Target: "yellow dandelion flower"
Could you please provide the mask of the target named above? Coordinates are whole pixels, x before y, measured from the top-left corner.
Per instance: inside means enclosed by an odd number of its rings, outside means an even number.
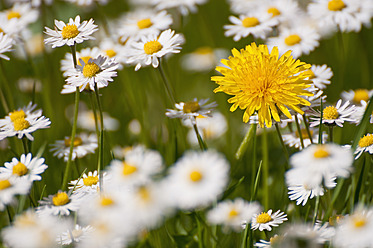
[[[257,112],[260,126],[264,128],[264,124],[268,127],[272,127],[272,118],[276,121],[280,122],[279,110],[289,118],[291,117],[288,107],[301,114],[304,114],[299,105],[309,106],[311,104],[300,96],[311,96],[314,94],[304,89],[310,86],[310,82],[306,78],[311,76],[310,65],[292,58],[290,50],[280,57],[278,47],[274,47],[270,54],[266,45],[257,45],[253,43],[240,51],[236,49],[232,49],[233,56],[221,61],[227,67],[217,66],[216,70],[224,76],[213,76],[211,79],[220,85],[213,92],[224,92],[229,95],[235,95],[227,101],[233,104],[230,109],[233,113],[238,107],[241,109],[246,109],[243,116],[243,122],[248,123],[250,116]]]

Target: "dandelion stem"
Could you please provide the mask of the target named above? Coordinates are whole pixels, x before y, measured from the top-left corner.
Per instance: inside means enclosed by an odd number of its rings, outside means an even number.
[[[301,143],[302,150],[303,149],[305,148],[304,143],[304,142],[301,129],[300,127],[299,120],[297,116],[297,114],[293,115],[295,116],[295,121],[297,129]]]
[[[263,179],[263,192],[264,190],[263,199],[263,205],[265,209],[268,209],[269,205],[269,189],[268,184],[269,170],[268,151],[268,147],[267,132],[266,128],[263,128],[262,143],[262,158],[263,164],[262,162],[263,168],[263,175],[262,173]]]
[[[174,93],[174,91],[165,74],[162,66],[162,62],[160,59],[159,62],[158,71],[159,71],[161,76],[166,90],[172,104],[174,106],[176,102],[175,99],[173,91]]]
[[[195,119],[194,122],[193,127],[197,137],[198,141],[201,151],[204,151],[208,149],[207,145],[206,144],[203,140],[199,132],[196,121]]]
[[[235,155],[235,158],[238,160],[242,158],[244,152],[247,148],[249,144],[249,142],[256,134],[256,132],[257,124],[252,124],[246,133],[246,134],[239,147]]]
[[[64,174],[63,182],[62,186],[62,190],[67,190],[67,186],[68,178],[70,174],[71,167],[72,157],[74,146],[74,142],[76,133],[77,125],[78,112],[79,108],[79,102],[80,94],[79,87],[76,87],[75,100],[75,104],[74,115],[72,131],[70,139],[70,146],[68,159]]]
[[[103,161],[104,157],[103,153],[104,139],[104,125],[102,108],[100,99],[99,94],[99,90],[97,86],[97,83],[95,82],[94,86],[96,98],[100,116],[100,135],[98,138],[99,155],[98,160],[98,166],[97,170],[99,175],[100,180],[100,184],[101,190],[103,187],[102,181],[103,175],[102,177]]]
[[[309,138],[311,143],[312,145],[313,143],[312,135],[310,131],[309,125],[306,114],[303,114],[303,118],[305,127]]]
[[[287,148],[285,145],[284,141],[283,141],[280,129],[277,122],[275,122],[275,125],[276,131],[278,135],[280,142],[282,146],[283,152],[284,152],[287,163],[288,165],[289,163],[289,156]]]

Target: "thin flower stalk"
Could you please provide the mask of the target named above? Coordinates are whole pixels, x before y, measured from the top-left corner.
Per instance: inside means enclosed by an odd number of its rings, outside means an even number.
[[[171,84],[169,82],[164,72],[161,61],[159,61],[158,71],[160,72],[161,77],[164,84],[164,86],[172,104],[174,106],[176,102],[175,99],[173,91],[174,93],[174,91]]]
[[[298,133],[299,133],[299,138],[300,138],[302,150],[303,149],[305,148],[303,139],[301,130],[298,117],[297,116],[296,114],[295,117],[295,121]],[[312,139],[312,136],[309,136],[310,139]]]

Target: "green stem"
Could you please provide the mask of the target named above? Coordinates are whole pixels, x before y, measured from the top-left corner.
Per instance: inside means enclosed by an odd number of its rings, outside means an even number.
[[[95,128],[97,137],[98,140],[99,138],[100,133],[99,128],[98,119],[97,115],[96,106],[94,100],[93,92],[89,92],[91,93],[89,94],[92,108],[95,124]]]
[[[197,227],[198,239],[198,246],[199,248],[203,248],[204,246],[203,247],[202,233],[202,229],[200,221],[197,213],[194,213],[194,216],[197,223]]]
[[[1,86],[0,88],[0,100],[1,102],[5,113],[9,113],[9,108],[4,95]]]
[[[197,137],[198,141],[201,151],[204,151],[208,149],[206,144],[203,140],[198,130],[197,124],[195,119],[194,122],[193,127]]]
[[[174,91],[165,74],[163,68],[161,64],[162,61],[160,59],[159,62],[158,71],[159,71],[161,76],[166,90],[172,104],[174,106],[176,102],[175,99],[173,91],[174,93]]]
[[[302,132],[300,127],[299,120],[297,116],[297,114],[293,115],[295,116],[295,121],[297,129],[301,143],[302,150],[303,149],[305,148],[304,143],[303,137],[302,136]]]
[[[235,157],[237,160],[241,159],[244,153],[244,152],[247,148],[249,144],[249,142],[256,134],[256,132],[257,124],[252,124],[246,133],[246,134],[239,147],[235,155]]]
[[[247,242],[249,234],[249,232],[251,232],[250,224],[249,221],[247,221],[245,229],[243,234],[240,248],[246,248],[247,246]]]
[[[323,134],[322,132],[322,128],[323,112],[323,100],[324,99],[320,98],[320,112],[321,110],[320,115],[319,131],[319,135],[318,144],[322,144],[323,139],[322,138]]]
[[[103,188],[103,178],[102,174],[104,155],[103,156],[104,138],[104,123],[103,116],[102,107],[99,95],[99,90],[97,86],[97,83],[95,83],[94,86],[96,99],[99,111],[100,121],[100,135],[98,141],[99,154],[98,161],[98,165],[97,170],[99,175],[100,181],[100,185],[102,191]]]
[[[22,137],[22,142],[24,150],[24,151],[26,155],[30,152],[28,148],[28,141],[26,137],[24,137],[26,136]]]
[[[269,173],[268,148],[267,132],[266,128],[263,128],[262,141],[262,153],[263,159],[262,157],[263,163],[263,189],[264,193],[263,200],[263,205],[265,209],[268,209],[269,205],[269,192],[268,181]]]
[[[275,122],[275,125],[276,131],[278,135],[280,142],[282,146],[283,152],[284,152],[287,164],[288,166],[289,162],[289,156],[287,148],[284,143],[283,139],[282,138],[281,132],[277,122]]]
[[[333,143],[333,130],[334,126],[330,125],[328,128],[329,134],[329,142]]]
[[[77,64],[76,49],[76,44],[74,41],[74,45],[70,46],[73,60],[74,68],[76,68]]]
[[[77,123],[79,107],[79,102],[80,94],[79,87],[76,87],[75,98],[75,104],[74,115],[72,131],[70,139],[70,146],[68,159],[64,174],[63,182],[62,186],[62,190],[67,190],[67,186],[68,180],[70,174],[71,168],[72,157],[74,146],[75,134],[76,136]]]
[[[313,143],[312,135],[310,130],[308,121],[306,115],[307,114],[303,114],[303,118],[306,130],[307,133],[311,143],[312,145]]]
[[[313,220],[313,225],[314,225],[317,219],[318,212],[320,203],[320,195],[316,196],[315,210]]]
[[[4,98],[4,103],[3,103],[4,109],[8,109],[7,114],[9,111],[14,109],[14,101],[12,92],[10,88],[10,84],[5,74],[5,70],[2,62],[0,59],[0,72],[1,82],[2,82],[5,93],[6,98],[7,96],[7,101],[5,97]],[[4,104],[5,103],[5,106]]]

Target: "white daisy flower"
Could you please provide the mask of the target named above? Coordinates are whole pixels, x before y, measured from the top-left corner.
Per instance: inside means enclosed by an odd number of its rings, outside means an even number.
[[[262,0],[255,9],[258,9],[258,12],[266,13],[267,14],[271,14],[273,19],[275,19],[279,21],[279,23],[285,23],[292,20],[295,16],[300,16],[301,12],[301,11],[298,5],[298,2],[294,0]],[[245,13],[253,12],[253,9],[249,9]]]
[[[142,146],[136,146],[125,154],[124,161],[116,160],[111,161],[110,166],[108,170],[109,175],[112,180],[111,186],[120,188],[123,187],[127,188],[132,186],[145,184],[151,180],[151,177],[160,172],[163,168],[163,160],[159,152],[153,150],[147,149]]]
[[[298,184],[300,185],[289,185],[288,188],[289,199],[291,200],[295,200],[296,201],[296,205],[298,205],[302,204],[303,207],[307,203],[308,199],[312,199],[317,196],[323,196],[324,194],[324,190],[322,186],[318,186],[311,188],[304,184],[304,185]]]
[[[77,193],[73,194],[67,193],[60,190],[56,194],[45,197],[39,201],[39,205],[36,209],[37,214],[41,215],[49,215],[68,216],[73,211],[75,212],[79,210],[84,194]]]
[[[40,80],[36,78],[20,78],[17,83],[20,91],[26,93],[32,93],[35,91],[36,93],[40,93],[42,89],[42,84]]]
[[[213,112],[215,113],[212,113],[211,117],[207,117],[207,118],[201,115],[200,114],[197,118],[196,116],[196,121],[198,124],[198,129],[200,134],[203,139],[204,140],[208,140],[217,139],[225,134],[227,130],[227,123],[226,118],[222,114],[218,112]],[[190,144],[197,145],[198,145],[198,140],[196,136],[194,129],[190,129],[187,135],[187,138]],[[188,121],[188,126],[192,128],[192,124],[190,120],[191,119],[186,119],[184,122]]]
[[[157,10],[172,9],[176,9],[184,16],[188,15],[189,12],[194,13],[198,12],[197,11],[197,5],[199,5],[203,4],[207,2],[207,0],[180,0],[176,1],[172,0],[153,0],[152,3],[155,7]]]
[[[320,237],[320,240],[322,240],[325,242],[331,242],[335,235],[335,226],[330,225],[330,223],[328,222],[323,223],[320,221],[316,220],[316,222],[314,226],[314,230],[319,233]]]
[[[263,212],[259,214],[255,214],[252,218],[251,230],[252,229],[254,230],[259,229],[259,231],[261,231],[265,230],[270,231],[272,230],[272,226],[275,227],[279,226],[279,224],[281,224],[285,221],[287,221],[287,215],[279,210],[274,213],[272,213],[272,209],[271,209],[267,211],[269,212]]]
[[[349,101],[355,104],[360,105],[362,100],[363,101],[367,103],[369,100],[373,95],[373,90],[361,89],[357,89],[355,90],[343,91],[341,94],[342,99],[345,101]]]
[[[328,86],[331,82],[330,80],[333,75],[332,69],[325,64],[321,66],[319,65],[312,65],[311,70],[313,74],[309,79],[310,80],[313,82],[314,86],[318,88],[319,89],[325,89],[327,84]]]
[[[272,14],[254,14],[250,15],[240,15],[239,18],[234,16],[230,16],[229,19],[234,25],[224,25],[225,32],[225,36],[234,36],[233,39],[234,41],[238,41],[242,38],[244,38],[251,34],[256,38],[266,39],[267,35],[272,31],[272,28],[278,24],[278,20],[272,18]]]
[[[171,15],[164,11],[159,12],[155,10],[149,9],[138,9],[133,12],[127,13],[119,22],[118,27],[118,31],[120,34],[124,34],[133,38],[136,40],[140,39],[143,36],[154,35],[158,35],[162,31],[168,29],[171,25],[173,21]]]
[[[274,234],[274,236],[270,238],[270,241],[262,240],[261,238],[260,242],[255,243],[254,246],[256,247],[260,247],[267,248],[276,247],[276,245],[280,243],[283,237],[276,234],[275,236]]]
[[[0,35],[0,58],[7,60],[9,60],[11,59],[7,56],[3,54],[3,53],[7,52],[12,51],[12,47],[14,42],[14,40],[8,36],[8,35],[1,32]]]
[[[282,230],[282,234],[279,236],[282,238],[275,243],[274,247],[298,247],[299,241],[303,244],[299,247],[323,247],[320,245],[324,244],[325,240],[321,237],[320,233],[315,229],[313,225],[306,223],[292,223]]]
[[[89,110],[85,110],[83,111],[79,111],[77,124],[79,128],[85,129],[89,131],[95,131],[96,129],[94,115],[93,111]],[[115,131],[119,129],[120,124],[118,120],[112,117],[107,113],[103,111],[103,119],[104,123],[105,131]],[[101,126],[100,122],[98,122],[99,127]]]
[[[207,103],[209,99],[202,99],[198,101],[196,97],[193,101],[176,103],[175,106],[176,110],[172,109],[167,109],[166,116],[170,118],[180,118],[184,120],[190,120],[193,126],[196,122],[196,117],[201,116],[208,117],[212,116],[211,115],[212,110],[218,105],[214,102],[210,103],[207,104]]]
[[[351,247],[372,247],[373,241],[373,235],[372,237],[373,229],[373,210],[370,208],[365,208],[361,206],[356,209],[354,213],[343,218],[340,223],[336,228],[336,233],[333,240],[333,245],[340,248]]]
[[[74,193],[97,194],[100,190],[100,176],[96,170],[93,172],[88,172],[88,174],[84,173],[82,177],[76,180],[72,181],[68,184],[73,185],[68,187],[68,188],[73,190]],[[106,185],[108,179],[107,174],[106,172],[103,172],[103,184]]]
[[[313,0],[313,2],[308,5],[308,13],[313,19],[317,20],[320,27],[328,25],[333,25],[339,28],[343,32],[349,32],[353,31],[358,32],[361,30],[362,23],[360,19],[356,16],[360,11],[360,7],[359,1],[351,0]]]
[[[82,59],[86,65],[88,63],[89,59],[93,59],[98,57],[99,56],[101,52],[99,48],[98,47],[95,47],[91,48],[85,48],[80,51],[76,51],[77,65],[83,66],[80,62],[80,59]],[[71,71],[75,71],[74,64],[72,60],[72,54],[70,53],[66,53],[64,57],[61,61],[61,70],[63,73],[64,78],[65,77],[69,77],[67,76],[70,75]],[[74,91],[75,93],[75,88]]]
[[[322,123],[326,125],[337,125],[341,127],[343,127],[343,123],[346,121],[352,122],[356,122],[356,120],[351,118],[351,116],[356,110],[356,109],[355,105],[350,105],[349,101],[345,102],[342,106],[342,99],[341,99],[337,102],[336,106],[329,106],[324,108],[323,112]],[[320,120],[321,114],[317,112],[312,115],[315,117],[311,117],[309,118],[313,121],[310,122],[310,127],[318,126],[320,124]]]
[[[226,159],[219,153],[212,151],[194,152],[187,152],[183,157],[178,160],[174,166],[170,168],[168,177],[170,189],[171,198],[175,200],[176,206],[182,209],[194,209],[198,207],[206,206],[216,200],[223,191],[227,185],[229,177],[229,165]],[[184,192],[181,195],[180,192]]]
[[[28,210],[20,215],[16,216],[14,221],[12,225],[4,228],[1,233],[5,246],[16,248],[54,248],[61,247],[57,244],[56,237],[66,230],[71,228],[68,227],[72,226],[69,221],[59,218],[55,216],[39,216],[32,210]]]
[[[27,115],[26,112],[21,109],[20,111],[15,111],[11,113],[2,120],[0,126],[0,140],[8,137],[17,136],[20,140],[24,136],[33,142],[34,139],[31,133],[39,129],[49,128],[51,123],[47,117],[41,116],[35,117],[35,115]],[[5,122],[6,124],[2,126]]]
[[[34,23],[37,19],[39,15],[38,11],[35,9],[33,9],[30,3],[15,3],[12,8],[7,10],[3,11],[0,15],[5,16],[8,21],[10,22],[14,22],[20,30],[21,29],[25,27],[29,24]]]
[[[117,76],[118,63],[113,60],[109,59],[106,57],[99,55],[97,58],[93,59],[92,58],[88,60],[88,63],[85,63],[81,58],[79,61],[81,65],[77,65],[76,70],[68,72],[68,77],[66,80],[67,84],[80,88],[80,91],[82,91],[87,87],[94,89],[96,83],[99,88],[106,87],[108,83],[113,81],[113,77]]]
[[[91,35],[98,30],[97,25],[93,24],[95,20],[91,19],[88,21],[84,21],[80,24],[80,17],[81,16],[77,15],[74,21],[71,17],[69,21],[66,25],[63,21],[55,20],[55,30],[45,27],[46,31],[44,33],[51,37],[49,37],[44,40],[45,44],[52,44],[52,48],[64,46],[65,45],[72,46],[77,43],[81,43],[86,40],[95,39]]]
[[[209,223],[216,225],[222,225],[230,228],[238,232],[242,230],[242,224],[243,222],[247,223],[251,221],[252,216],[256,213],[260,211],[261,207],[259,203],[255,202],[250,203],[240,198],[237,198],[233,200],[227,200],[219,203],[212,209],[207,213],[207,219]]]
[[[118,67],[119,70],[123,69],[123,67],[122,63],[125,63],[127,56],[127,49],[124,49],[122,45],[113,41],[113,39],[109,38],[103,39],[100,43],[99,47],[101,51],[101,55],[106,56],[110,59],[119,62]]]
[[[244,0],[246,1],[238,0],[228,0],[229,5],[232,12],[238,14],[246,14],[254,10],[256,10],[260,7],[260,3],[258,1],[254,0]]]
[[[42,116],[42,112],[40,109],[35,111],[34,111],[37,105],[30,102],[28,105],[11,112],[3,119],[0,119],[0,128],[6,126],[12,126],[14,121],[19,118],[25,118],[34,119]]]
[[[272,37],[267,40],[268,49],[272,50],[276,46],[278,47],[280,55],[281,55],[290,50],[292,51],[292,55],[294,58],[298,58],[303,54],[307,55],[317,47],[319,46],[320,37],[314,28],[306,25],[298,25],[294,28],[282,28],[278,37]]]
[[[9,177],[11,178],[4,178],[0,180],[0,211],[4,210],[6,205],[12,204],[15,200],[15,195],[24,195],[28,193],[31,187],[31,182],[27,180],[18,180],[13,177]]]
[[[88,7],[92,5],[97,2],[97,4],[102,5],[103,5],[107,4],[109,0],[64,0],[72,3],[73,3],[79,6]]]
[[[302,150],[302,145],[301,141],[300,136],[301,135],[303,139],[303,143],[304,147],[308,147],[309,146],[313,143],[318,143],[319,136],[318,131],[318,129],[310,128],[311,140],[306,129],[301,129],[301,134],[298,133],[298,131],[283,134],[282,137],[284,143],[290,147],[294,147],[300,150]],[[327,140],[328,136],[329,135],[324,132],[323,131],[322,138],[322,143],[325,143]],[[311,141],[312,138],[312,143]]]
[[[85,156],[90,153],[94,153],[98,146],[97,140],[97,136],[95,134],[91,134],[89,135],[85,133],[81,133],[75,137],[74,141],[72,157],[72,160],[75,160],[77,158],[81,158]],[[69,156],[70,150],[71,138],[66,136],[64,140],[58,140],[53,144],[51,145],[52,149],[49,150],[53,152],[53,156],[57,156],[59,159],[63,158],[65,162],[67,161]]]
[[[357,159],[361,156],[363,152],[369,152],[369,154],[373,154],[373,134],[367,133],[369,134],[367,134],[359,140],[358,145],[354,154],[356,154],[355,160],[356,159]]]
[[[13,158],[11,162],[5,162],[4,167],[0,167],[0,178],[8,178],[12,176],[24,179],[30,182],[35,181],[39,181],[43,178],[40,175],[49,167],[44,163],[45,159],[36,157],[32,158],[32,153],[26,154],[28,155],[22,154],[19,161],[17,158]]]
[[[200,47],[191,53],[187,54],[182,57],[181,62],[183,69],[194,72],[203,72],[210,71],[216,67],[219,63],[221,59],[228,57],[229,55],[228,51],[224,49],[213,49],[209,47]]]
[[[69,245],[73,243],[78,243],[85,239],[89,236],[89,234],[93,232],[93,227],[89,225],[83,227],[78,224],[76,224],[73,230],[69,229],[58,236],[56,240],[59,245]]]
[[[162,32],[159,36],[155,35],[143,36],[139,42],[135,42],[131,43],[132,48],[129,52],[127,63],[132,64],[136,64],[135,71],[139,70],[143,66],[152,64],[153,68],[157,68],[159,64],[159,58],[163,57],[168,54],[176,53],[180,53],[180,45],[184,43],[184,37],[180,34],[175,34],[175,31],[169,29]]]
[[[316,145],[312,145],[308,147],[300,152],[296,153],[291,157],[289,162],[293,167],[298,168],[306,168],[312,176],[316,178],[315,181],[320,176],[320,180],[318,184],[321,184],[321,179],[327,181],[331,178],[336,177],[342,177],[347,178],[350,174],[352,170],[352,164],[354,160],[351,150],[347,149],[335,144],[329,143],[330,144]]]

